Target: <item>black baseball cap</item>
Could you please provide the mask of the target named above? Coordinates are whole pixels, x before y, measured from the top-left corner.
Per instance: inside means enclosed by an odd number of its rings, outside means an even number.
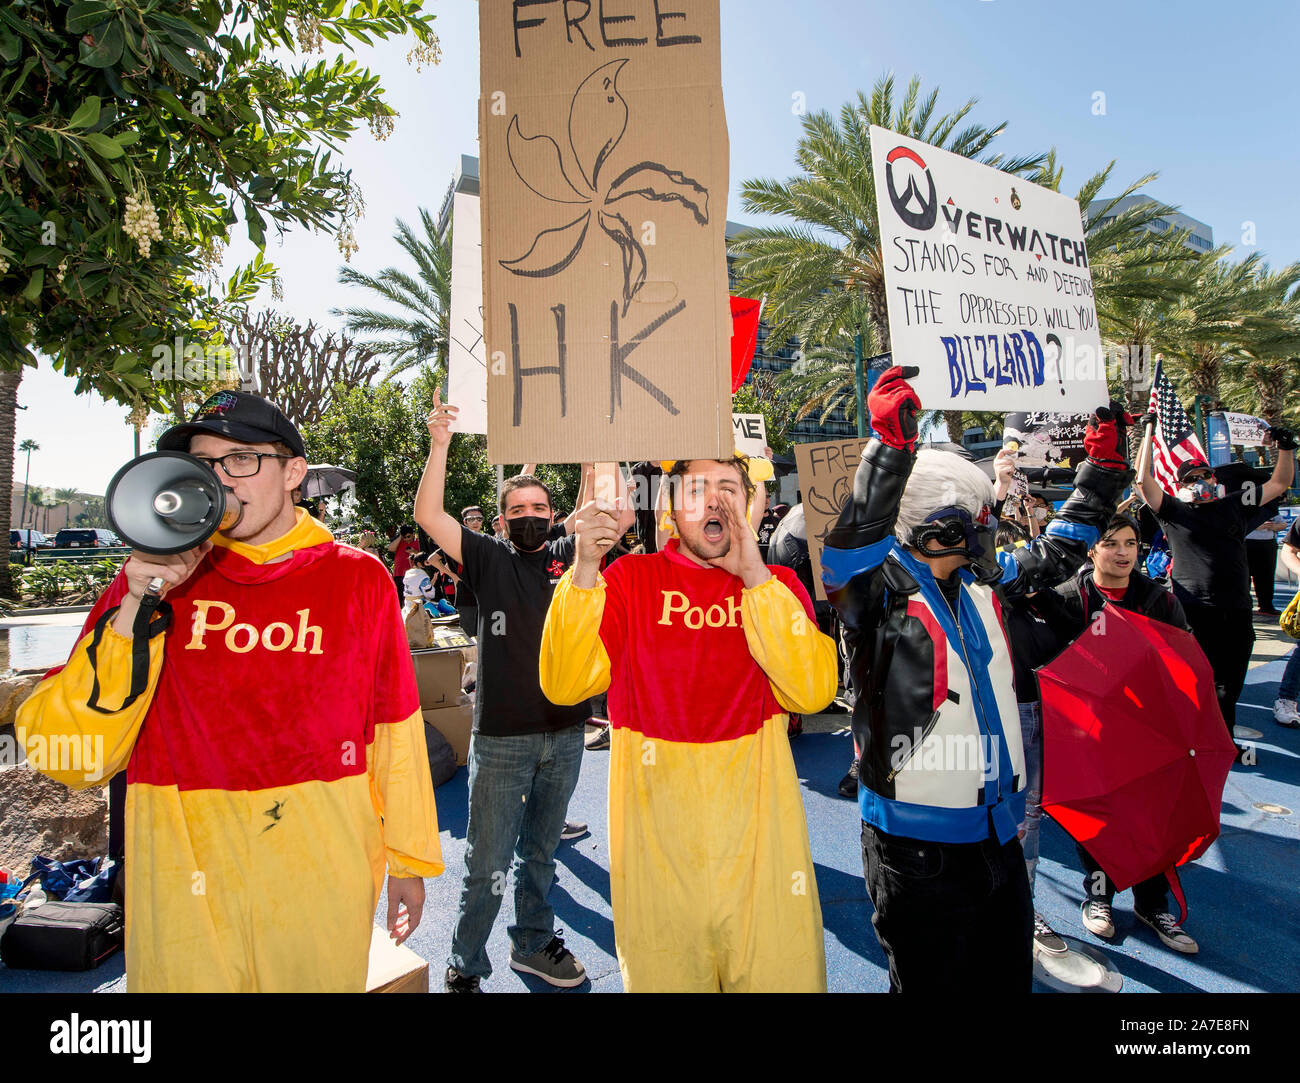
[[[189,421],[172,427],[159,438],[157,445],[158,450],[187,452],[192,436],[204,433],[209,433],[251,443],[284,442],[296,456],[306,458],[304,443],[298,430],[275,404],[259,396],[239,391],[225,390],[213,394],[196,411]]]
[[[1177,481],[1181,482],[1185,480],[1188,474],[1197,471],[1209,471],[1213,474],[1213,470],[1206,461],[1198,460],[1191,460],[1180,463],[1177,469],[1176,474]]]

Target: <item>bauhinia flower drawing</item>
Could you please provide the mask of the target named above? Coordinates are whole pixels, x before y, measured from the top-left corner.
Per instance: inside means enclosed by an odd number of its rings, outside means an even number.
[[[523,135],[517,114],[512,117],[507,134],[507,149],[514,171],[528,188],[551,203],[587,208],[567,223],[540,231],[526,253],[516,258],[498,260],[502,267],[519,276],[543,278],[559,274],[577,257],[588,235],[593,215],[600,228],[620,249],[623,276],[622,314],[626,316],[629,305],[647,278],[646,252],[626,214],[632,213],[630,200],[638,197],[658,203],[681,203],[701,226],[708,224],[708,190],[681,171],[647,160],[628,165],[607,181],[616,165],[616,152],[628,125],[629,108],[617,86],[618,74],[629,61],[622,59],[598,67],[580,84],[571,101],[568,123],[568,141],[572,169],[567,169],[559,144],[547,134]]]

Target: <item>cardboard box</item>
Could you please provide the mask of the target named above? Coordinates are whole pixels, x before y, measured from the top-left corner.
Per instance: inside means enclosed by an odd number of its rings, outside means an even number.
[[[465,662],[461,647],[443,649],[413,650],[411,654],[421,709],[425,711],[456,705],[460,700]]]
[[[366,989],[367,993],[427,993],[429,989],[428,963],[404,945],[396,945],[390,938],[386,929],[377,926],[372,929]]]
[[[452,747],[456,755],[457,764],[461,766],[466,765],[473,722],[473,704],[463,693],[456,704],[433,710],[425,710],[421,712],[426,723],[436,728]]]

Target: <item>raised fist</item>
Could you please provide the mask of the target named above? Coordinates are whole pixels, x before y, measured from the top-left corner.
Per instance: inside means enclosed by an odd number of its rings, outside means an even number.
[[[921,408],[919,397],[906,380],[919,374],[918,366],[892,366],[880,376],[869,395],[867,403],[871,419],[871,426],[885,445],[913,453],[916,449],[918,430],[917,416]]]

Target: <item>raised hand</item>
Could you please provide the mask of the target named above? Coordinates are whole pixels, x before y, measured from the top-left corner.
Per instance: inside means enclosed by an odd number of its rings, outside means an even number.
[[[573,580],[575,585],[585,590],[594,586],[601,559],[620,537],[618,526],[619,512],[615,505],[603,500],[590,500],[578,510],[575,528],[576,553]]]
[[[763,562],[756,538],[747,520],[743,497],[738,493],[723,491],[718,495],[722,511],[728,521],[730,542],[727,553],[722,556],[710,559],[708,563],[731,573],[742,579],[747,587],[754,587],[772,575]]]
[[[1089,457],[1098,465],[1112,469],[1123,469],[1126,463],[1120,448],[1120,434],[1114,413],[1107,407],[1099,407],[1088,423],[1083,442]]]
[[[426,419],[426,424],[434,447],[449,447],[452,433],[452,428],[458,414],[458,407],[442,403],[440,393],[435,389],[433,397],[433,407]]]
[[[919,397],[907,381],[919,373],[919,367],[894,365],[879,377],[868,398],[868,407],[871,417],[871,425],[883,443],[896,449],[912,452],[916,449],[918,430],[917,416],[921,408]]]

